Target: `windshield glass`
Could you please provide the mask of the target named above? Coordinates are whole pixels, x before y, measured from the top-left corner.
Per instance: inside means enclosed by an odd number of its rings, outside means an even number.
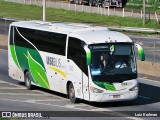
[[[92,78],[94,80],[110,82],[121,82],[125,80],[135,79],[137,77],[137,73],[136,66],[135,57],[132,43],[119,43],[115,44],[107,43],[105,44],[99,44],[89,45],[89,50],[90,48],[91,52],[92,59],[90,67]]]

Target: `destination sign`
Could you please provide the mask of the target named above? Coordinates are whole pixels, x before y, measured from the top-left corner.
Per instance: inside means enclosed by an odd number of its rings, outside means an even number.
[[[90,45],[89,47],[91,51],[98,51],[96,50],[100,51],[98,50],[105,51],[114,51],[114,45],[108,44],[110,45],[106,44],[108,45]]]
[[[93,51],[94,50],[99,49],[108,49],[108,46],[92,46]]]

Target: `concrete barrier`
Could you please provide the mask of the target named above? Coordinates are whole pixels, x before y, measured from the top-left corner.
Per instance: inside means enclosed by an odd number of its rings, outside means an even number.
[[[157,63],[149,61],[142,61],[144,62],[137,60],[137,63],[138,67],[137,65],[138,69],[138,73],[140,73],[153,76],[158,77],[160,77],[160,63]]]

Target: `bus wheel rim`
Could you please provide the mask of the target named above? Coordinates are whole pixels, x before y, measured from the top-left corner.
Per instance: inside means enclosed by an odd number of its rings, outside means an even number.
[[[70,98],[72,98],[73,99],[75,95],[74,96],[75,93],[74,88],[71,88],[70,91]]]
[[[26,79],[26,85],[29,86],[30,85],[28,76]]]

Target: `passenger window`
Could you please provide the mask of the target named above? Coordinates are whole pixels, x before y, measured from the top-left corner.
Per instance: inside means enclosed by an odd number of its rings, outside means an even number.
[[[13,26],[11,26],[10,31],[10,43],[8,44],[13,45]]]
[[[15,42],[17,46],[18,46],[34,49],[33,45],[39,50],[52,53],[60,55],[64,55],[65,56],[66,41],[67,35],[65,34],[49,32],[37,30],[25,28],[17,27],[17,29],[15,29]],[[30,43],[25,40],[25,37],[28,41],[32,42]]]

